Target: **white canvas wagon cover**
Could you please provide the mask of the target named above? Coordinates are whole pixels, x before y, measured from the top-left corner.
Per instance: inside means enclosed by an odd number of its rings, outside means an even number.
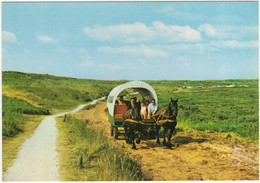
[[[110,115],[113,116],[114,114],[114,106],[117,98],[120,93],[126,89],[131,88],[140,93],[143,98],[146,99],[150,100],[153,98],[155,99],[157,104],[158,104],[157,95],[155,91],[150,85],[145,82],[141,81],[131,81],[117,86],[112,90],[108,96],[107,101],[107,107]]]

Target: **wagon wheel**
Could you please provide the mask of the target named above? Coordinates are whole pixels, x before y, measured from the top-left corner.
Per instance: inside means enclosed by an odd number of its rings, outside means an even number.
[[[115,137],[113,138],[118,139],[119,134],[118,129],[118,127],[113,128],[115,129]]]
[[[111,123],[111,136],[115,135],[114,134],[114,127]]]

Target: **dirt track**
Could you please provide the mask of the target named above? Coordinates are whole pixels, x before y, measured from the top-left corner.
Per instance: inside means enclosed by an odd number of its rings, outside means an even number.
[[[137,150],[132,150],[130,145],[126,144],[124,140],[124,136],[120,135],[119,140],[112,140],[116,143],[121,144],[123,148],[140,161],[142,170],[145,175],[146,180],[161,181],[188,180],[259,180],[259,147],[257,143],[244,143],[236,141],[233,134],[224,134],[209,132],[179,132],[172,138],[172,142],[178,144],[178,147],[172,149],[168,149],[161,145],[156,144],[156,140],[142,140],[141,144],[137,144]],[[110,123],[106,121],[108,120],[107,114],[105,111],[106,103],[102,102],[94,108],[90,110],[79,111],[77,114],[83,119],[89,119],[91,124],[97,129],[104,132],[108,136],[110,137]]]

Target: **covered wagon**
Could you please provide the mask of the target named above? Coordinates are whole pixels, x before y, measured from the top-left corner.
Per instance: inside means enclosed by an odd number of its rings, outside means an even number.
[[[126,100],[124,104],[122,104],[118,103],[119,97],[121,96],[128,97],[128,98],[132,96],[138,95],[139,99],[139,101],[150,101],[154,98],[158,106],[158,100],[157,95],[155,91],[150,85],[145,82],[141,81],[131,81],[126,83],[119,85],[112,89],[107,99],[108,117],[111,124],[111,135],[115,137],[117,140],[119,133],[120,135],[120,130],[123,124],[123,120],[122,118],[123,114],[127,111],[127,105],[126,105],[128,101]],[[155,119],[142,119],[142,122],[146,125],[151,126],[155,126],[156,124],[154,120]]]

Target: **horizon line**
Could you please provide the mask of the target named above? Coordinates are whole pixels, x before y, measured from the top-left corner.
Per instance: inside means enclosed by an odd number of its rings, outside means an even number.
[[[76,79],[83,79],[98,80],[113,81],[118,80],[118,81],[122,80],[133,81],[138,79],[105,79],[89,78],[84,78],[69,76],[61,75],[57,75],[45,73],[34,73],[21,71],[9,70],[2,70],[2,72],[14,72],[26,74],[31,74],[42,75],[46,75],[58,77],[64,77]],[[246,78],[237,78],[235,79],[194,79],[196,80],[192,79],[139,79],[137,80],[144,81],[160,81],[164,80],[175,81],[203,81],[220,80],[218,81],[225,80],[259,80],[259,78],[250,78],[252,79]]]

